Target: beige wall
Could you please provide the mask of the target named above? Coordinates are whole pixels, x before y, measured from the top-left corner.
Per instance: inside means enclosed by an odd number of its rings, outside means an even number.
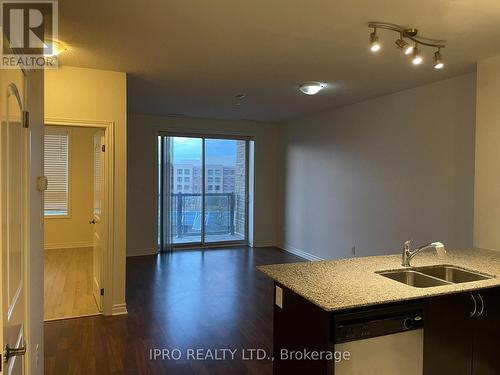
[[[474,245],[483,248],[500,250],[500,55],[477,63],[477,105],[476,128],[476,160],[475,195]]]
[[[150,254],[156,252],[157,227],[156,223],[157,211],[157,138],[159,131],[165,131],[212,134],[230,134],[252,136],[255,141],[254,199],[255,201],[253,217],[254,236],[253,241],[253,246],[272,246],[277,244],[278,237],[277,226],[277,125],[266,124],[243,121],[233,121],[215,120],[181,117],[137,115],[131,114],[129,118],[128,135],[128,180],[127,255]]]
[[[118,313],[123,311],[125,300],[125,259],[126,237],[126,179],[127,159],[126,139],[127,131],[126,98],[126,73],[63,66],[56,70],[46,70],[45,75],[45,117],[49,119],[85,120],[94,121],[110,121],[114,123],[115,130],[114,137],[115,153],[114,180],[115,184],[114,197],[114,249],[112,283],[113,293],[112,298],[113,312]]]
[[[441,241],[451,248],[464,248],[472,246],[474,163],[475,90],[475,74],[469,74],[322,113],[283,125],[281,129],[282,151],[282,182],[282,246],[292,251],[308,253],[321,258],[339,258],[353,256],[352,247],[356,247],[356,256],[363,256],[399,252],[404,240],[414,239],[413,246],[431,241]]]
[[[57,248],[90,247],[93,243],[93,236],[92,227],[89,223],[93,215],[93,141],[95,130],[90,128],[76,127],[66,128],[70,133],[69,158],[69,172],[70,180],[69,203],[70,211],[69,216],[64,218],[52,217],[46,217],[44,225],[44,244],[46,249]]]

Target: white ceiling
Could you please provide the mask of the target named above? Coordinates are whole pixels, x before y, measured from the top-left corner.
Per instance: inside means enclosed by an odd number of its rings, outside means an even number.
[[[71,47],[62,57],[61,64],[128,72],[128,111],[135,113],[162,114],[180,114],[199,117],[277,121],[299,117],[305,114],[353,102],[473,71],[477,61],[500,53],[500,1],[495,0],[252,0],[59,0],[60,39]],[[443,71],[433,71],[431,61],[433,51],[425,49],[427,61],[423,66],[415,67],[394,47],[395,33],[380,30],[383,49],[377,56],[368,51],[368,21],[381,21],[417,27],[423,37],[447,40],[447,46],[443,51],[447,66]],[[299,82],[315,80],[327,83],[329,87],[316,96],[304,96],[297,89]],[[245,93],[246,97],[240,106],[235,105],[234,94]]]

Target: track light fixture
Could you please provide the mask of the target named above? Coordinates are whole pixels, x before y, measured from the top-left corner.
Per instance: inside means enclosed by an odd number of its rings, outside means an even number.
[[[438,70],[442,69],[444,68],[444,64],[442,58],[442,56],[440,52],[440,49],[434,53],[434,68]]]
[[[377,33],[377,29],[383,29],[393,31],[399,33],[399,37],[395,42],[396,46],[406,55],[411,55],[413,65],[419,65],[423,63],[424,59],[422,52],[417,46],[433,47],[438,49],[434,54],[434,68],[438,70],[444,67],[442,56],[440,50],[445,47],[444,41],[438,40],[433,40],[417,36],[418,30],[414,28],[407,28],[397,25],[388,23],[376,22],[369,22],[368,27],[373,29],[373,31],[370,35],[370,50],[373,52],[378,52],[381,48],[381,44]]]
[[[420,65],[423,61],[423,57],[420,51],[416,45],[413,49],[413,53],[412,62],[413,65]]]
[[[412,54],[415,47],[415,45],[409,44],[407,44],[407,45],[403,51],[405,55],[408,55]]]
[[[401,33],[399,38],[395,41],[395,43],[399,49],[404,50],[408,44],[403,38],[403,34]]]
[[[405,55],[409,55],[410,54],[413,52],[414,46],[411,44],[404,40],[404,36],[402,32],[400,35],[400,38],[395,41],[395,43],[399,49],[403,51]]]
[[[370,50],[373,52],[377,52],[381,49],[381,45],[379,41],[379,38],[376,33],[376,28],[374,28],[374,30],[370,35]]]

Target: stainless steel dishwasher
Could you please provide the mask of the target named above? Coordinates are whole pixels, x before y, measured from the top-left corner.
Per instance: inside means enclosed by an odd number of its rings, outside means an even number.
[[[377,308],[364,311],[336,315],[333,336],[335,354],[340,357],[339,353],[349,353],[346,360],[346,355],[340,360],[334,362],[334,375],[371,375],[375,374],[386,375],[423,375],[423,310],[422,305],[417,303],[401,306],[396,306],[388,308]]]

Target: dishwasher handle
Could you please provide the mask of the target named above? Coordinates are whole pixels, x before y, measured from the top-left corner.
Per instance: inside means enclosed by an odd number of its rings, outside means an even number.
[[[423,328],[423,311],[418,310],[401,314],[379,317],[381,316],[365,317],[362,319],[351,319],[338,321],[335,327],[333,342],[340,343],[364,339],[418,329]]]

